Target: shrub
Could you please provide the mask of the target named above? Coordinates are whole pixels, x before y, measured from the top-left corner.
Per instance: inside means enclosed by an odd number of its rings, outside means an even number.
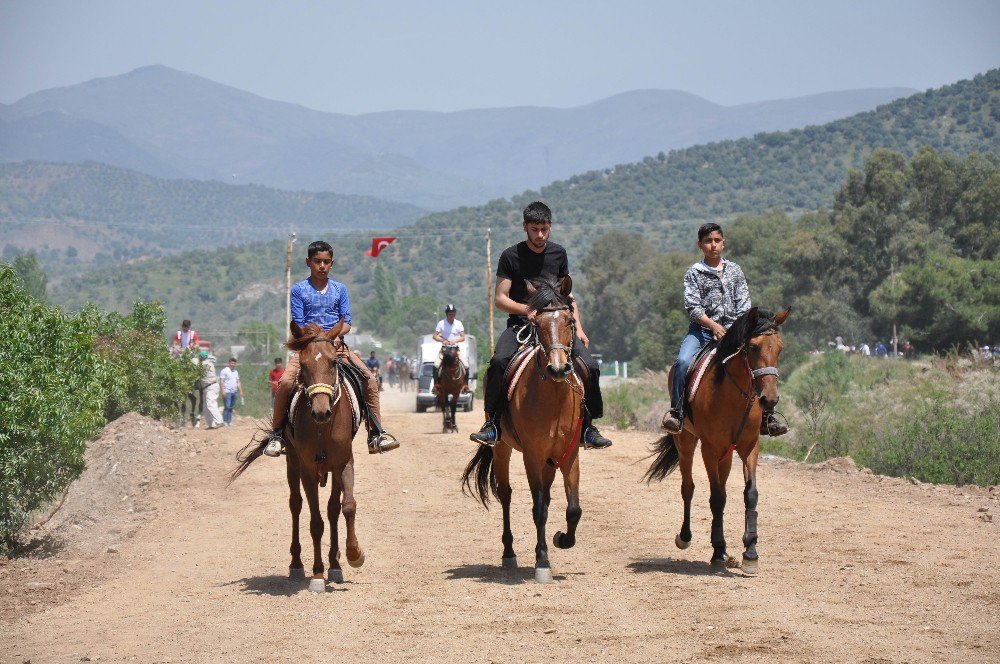
[[[165,320],[159,304],[136,303],[132,315],[103,314],[90,305],[73,317],[32,298],[11,266],[0,264],[0,376],[0,383],[8,387],[8,396],[0,401],[0,556],[11,552],[18,530],[26,523],[30,513],[57,497],[83,470],[86,440],[94,436],[107,420],[131,411],[162,418],[176,412],[183,394],[191,388],[201,371],[194,364],[171,359],[161,335]]]

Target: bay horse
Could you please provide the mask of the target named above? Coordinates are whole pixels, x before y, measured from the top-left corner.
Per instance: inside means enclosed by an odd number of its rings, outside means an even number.
[[[437,404],[443,415],[443,433],[458,432],[456,420],[456,411],[459,397],[465,385],[464,369],[459,357],[459,348],[455,345],[445,345],[442,349],[442,360],[438,372],[437,397]]]
[[[778,402],[778,359],[783,347],[779,329],[790,313],[790,308],[778,314],[754,307],[737,319],[722,338],[692,401],[681,434],[663,436],[653,446],[654,461],[643,477],[647,482],[664,480],[679,464],[682,473],[681,493],[684,504],[683,522],[674,544],[685,550],[691,543],[690,513],[694,487],[692,468],[695,448],[699,440],[710,486],[712,566],[741,567],[744,573],[756,574],[758,567],[757,539],[758,494],[756,471],[760,448],[759,431],[764,410],[772,410]],[[744,550],[741,565],[727,553],[723,525],[723,515],[726,503],[726,484],[731,468],[734,449],[742,461],[744,480],[745,527],[743,537]],[[673,381],[672,368],[668,380]]]
[[[405,393],[409,391],[411,378],[410,373],[410,365],[408,361],[400,362],[398,371],[401,391]]]
[[[576,529],[582,514],[579,499],[579,447],[582,424],[583,383],[573,369],[571,356],[576,337],[571,297],[572,281],[567,275],[557,283],[540,281],[527,283],[530,298],[529,306],[536,314],[534,321],[521,331],[537,339],[538,346],[532,352],[523,371],[518,375],[507,407],[501,417],[501,437],[494,447],[481,446],[468,464],[462,476],[463,494],[468,489],[488,509],[489,493],[499,499],[503,509],[502,568],[512,569],[517,567],[510,522],[511,489],[509,467],[513,449],[521,452],[532,497],[534,522],[536,527],[535,580],[540,583],[552,582],[545,531],[552,486],[557,470],[562,472],[568,503],[566,513],[567,531],[554,533],[553,545],[564,550],[574,546]]]
[[[337,523],[342,512],[346,523],[346,559],[351,566],[360,567],[365,561],[365,554],[359,545],[355,529],[356,503],[354,495],[354,465],[352,445],[358,426],[354,416],[352,399],[343,393],[350,388],[341,368],[339,357],[348,351],[339,338],[343,322],[327,331],[312,323],[300,328],[294,321],[289,325],[292,335],[285,347],[299,353],[300,368],[299,379],[304,388],[300,398],[308,400],[308,404],[297,407],[285,432],[287,445],[286,472],[290,494],[289,501],[292,523],[290,578],[305,576],[299,539],[299,520],[304,490],[310,513],[310,532],[313,544],[313,566],[308,590],[324,593],[326,583],[321,547],[324,525],[320,504],[319,488],[326,486],[328,475],[331,480],[331,493],[327,507],[331,531],[331,544],[329,552],[329,582],[343,583]],[[253,440],[237,456],[240,464],[230,475],[230,483],[241,475],[262,453],[261,441]]]

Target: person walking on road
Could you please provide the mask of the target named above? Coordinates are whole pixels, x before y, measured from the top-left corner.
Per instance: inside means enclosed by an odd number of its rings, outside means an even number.
[[[228,366],[222,369],[219,376],[222,383],[223,398],[224,402],[223,419],[224,425],[228,427],[232,425],[233,412],[235,411],[237,396],[243,398],[244,394],[240,379],[239,374],[236,368],[237,364],[236,358],[231,357],[228,362]]]
[[[203,372],[198,384],[202,392],[203,409],[207,414],[205,419],[208,429],[215,429],[223,427],[223,418],[218,405],[218,399],[220,391],[219,380],[215,370],[216,358],[205,350],[200,350],[199,355],[199,361],[203,368]]]

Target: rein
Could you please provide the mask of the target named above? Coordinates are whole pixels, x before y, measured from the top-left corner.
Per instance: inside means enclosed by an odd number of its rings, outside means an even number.
[[[749,415],[755,402],[759,398],[761,390],[756,387],[756,379],[762,376],[769,375],[779,376],[779,371],[777,367],[763,367],[755,370],[750,367],[748,346],[745,342],[736,353],[723,360],[723,370],[725,375],[739,391],[746,403],[739,427],[735,436],[722,457],[723,460],[732,455],[748,421]],[[749,385],[745,390],[729,372],[726,366],[726,362],[737,354],[741,355],[749,377]]]

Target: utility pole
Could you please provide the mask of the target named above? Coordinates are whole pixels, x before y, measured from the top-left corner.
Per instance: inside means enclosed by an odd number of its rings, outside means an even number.
[[[494,334],[494,317],[492,271],[491,246],[491,228],[488,226],[486,238],[486,253],[487,257],[486,274],[487,303],[488,307],[489,327],[489,342],[490,354],[493,354],[495,345]]]
[[[285,281],[286,279],[285,312],[285,325],[284,334],[287,336],[290,332],[290,324],[291,320],[290,305],[291,277],[292,255],[292,246],[296,239],[296,234],[293,232],[287,235]]]

